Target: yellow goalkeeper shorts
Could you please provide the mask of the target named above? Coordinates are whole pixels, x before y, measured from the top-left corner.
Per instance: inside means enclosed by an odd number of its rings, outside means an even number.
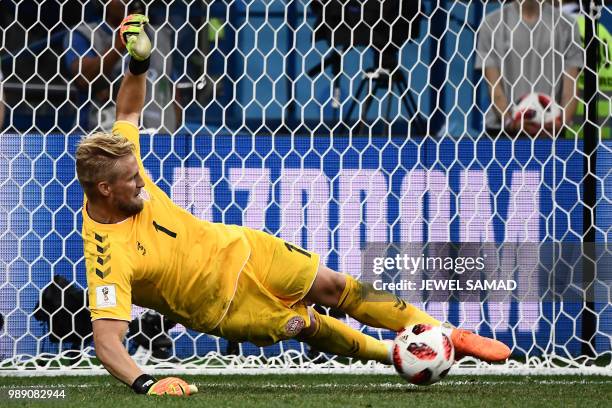
[[[262,232],[244,228],[244,232],[251,247],[251,255],[240,275],[235,295],[225,316],[217,328],[210,333],[235,341],[249,341],[259,346],[269,345],[293,337],[310,324],[306,303],[303,299],[312,286],[319,267],[319,256],[283,240]]]

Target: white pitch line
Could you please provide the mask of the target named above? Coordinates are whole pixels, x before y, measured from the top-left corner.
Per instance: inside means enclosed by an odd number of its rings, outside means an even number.
[[[340,384],[285,384],[266,383],[262,384],[242,384],[244,385],[262,389],[343,389],[350,390],[373,389],[382,389],[422,388],[411,384],[395,383],[370,383]],[[433,387],[479,386],[500,385],[526,385],[530,384],[547,385],[612,385],[612,380],[597,381],[583,380],[543,380],[509,381],[483,381],[448,380],[434,384]],[[15,388],[80,388],[113,387],[119,385],[119,383],[104,383],[100,384],[56,384],[34,385],[17,384],[13,385],[1,385],[0,389]],[[194,384],[204,389],[208,387],[213,388],[235,388],[236,384],[220,383],[196,383]]]

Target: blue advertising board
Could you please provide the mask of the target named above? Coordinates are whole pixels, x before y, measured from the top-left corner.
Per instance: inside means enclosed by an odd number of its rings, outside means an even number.
[[[361,274],[361,251],[368,242],[511,242],[580,241],[582,230],[581,182],[583,175],[581,143],[571,140],[519,140],[350,137],[192,135],[141,135],[141,148],[147,173],[178,203],[199,217],[216,222],[246,225],[271,232],[321,254],[328,267],[357,276]],[[5,316],[6,328],[0,336],[1,359],[17,354],[58,351],[52,343],[38,341],[47,331],[30,316],[38,301],[40,291],[57,273],[86,287],[81,231],[82,192],[75,175],[74,154],[79,135],[3,135],[0,147],[0,260],[6,272],[0,280],[0,312]],[[533,354],[550,348],[551,331],[555,332],[555,342],[576,355],[581,349],[575,334],[580,332],[580,304],[488,304],[483,306],[458,304],[427,308],[436,317],[490,334]],[[600,147],[598,171],[600,200],[597,209],[598,241],[610,241],[612,209],[610,197],[601,195],[610,188],[611,142]],[[216,342],[204,335],[198,339],[195,350],[190,336],[176,331],[178,356],[187,356],[216,349]],[[599,319],[598,348],[604,349],[612,328],[612,316],[607,304],[596,304]],[[553,325],[551,317],[563,311]]]

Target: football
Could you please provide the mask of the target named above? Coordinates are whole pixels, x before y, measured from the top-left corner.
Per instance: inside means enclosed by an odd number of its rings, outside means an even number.
[[[561,107],[547,95],[539,93],[531,93],[522,97],[514,107],[513,110],[513,119],[518,122],[527,121],[533,122],[537,124],[543,125],[554,122],[558,118],[561,116]]]
[[[449,336],[442,327],[423,324],[418,324],[407,327],[395,337],[393,348],[393,360],[394,366],[399,375],[412,384],[421,385],[429,385],[439,381],[447,375],[454,361],[454,348]]]

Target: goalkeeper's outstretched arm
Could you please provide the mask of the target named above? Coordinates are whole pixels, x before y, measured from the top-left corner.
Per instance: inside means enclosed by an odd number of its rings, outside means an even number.
[[[124,77],[119,90],[116,103],[116,121],[128,121],[138,126],[140,115],[144,105],[146,89],[146,74],[135,75],[130,72],[127,72]]]
[[[164,378],[159,381],[153,377],[144,373],[135,363],[124,346],[123,340],[128,328],[128,321],[109,319],[98,319],[93,322],[93,330],[94,342],[97,356],[109,373],[132,388],[137,394],[159,395],[188,396],[198,392],[197,387],[178,378],[172,377]]]
[[[149,66],[149,61],[152,49],[151,43],[144,30],[144,25],[149,22],[147,16],[135,14],[137,15],[130,15],[124,19],[120,27],[120,35],[121,41],[123,41],[130,56],[129,69],[124,78],[119,90],[116,102],[116,121],[122,120],[130,122],[138,126],[141,113],[144,106],[146,91],[146,72]]]
[[[98,358],[109,372],[113,376],[126,384],[131,386],[137,378],[143,374],[142,372],[132,359],[123,344],[123,339],[128,329],[128,322],[123,320],[101,319],[93,321],[93,332],[96,354]]]

